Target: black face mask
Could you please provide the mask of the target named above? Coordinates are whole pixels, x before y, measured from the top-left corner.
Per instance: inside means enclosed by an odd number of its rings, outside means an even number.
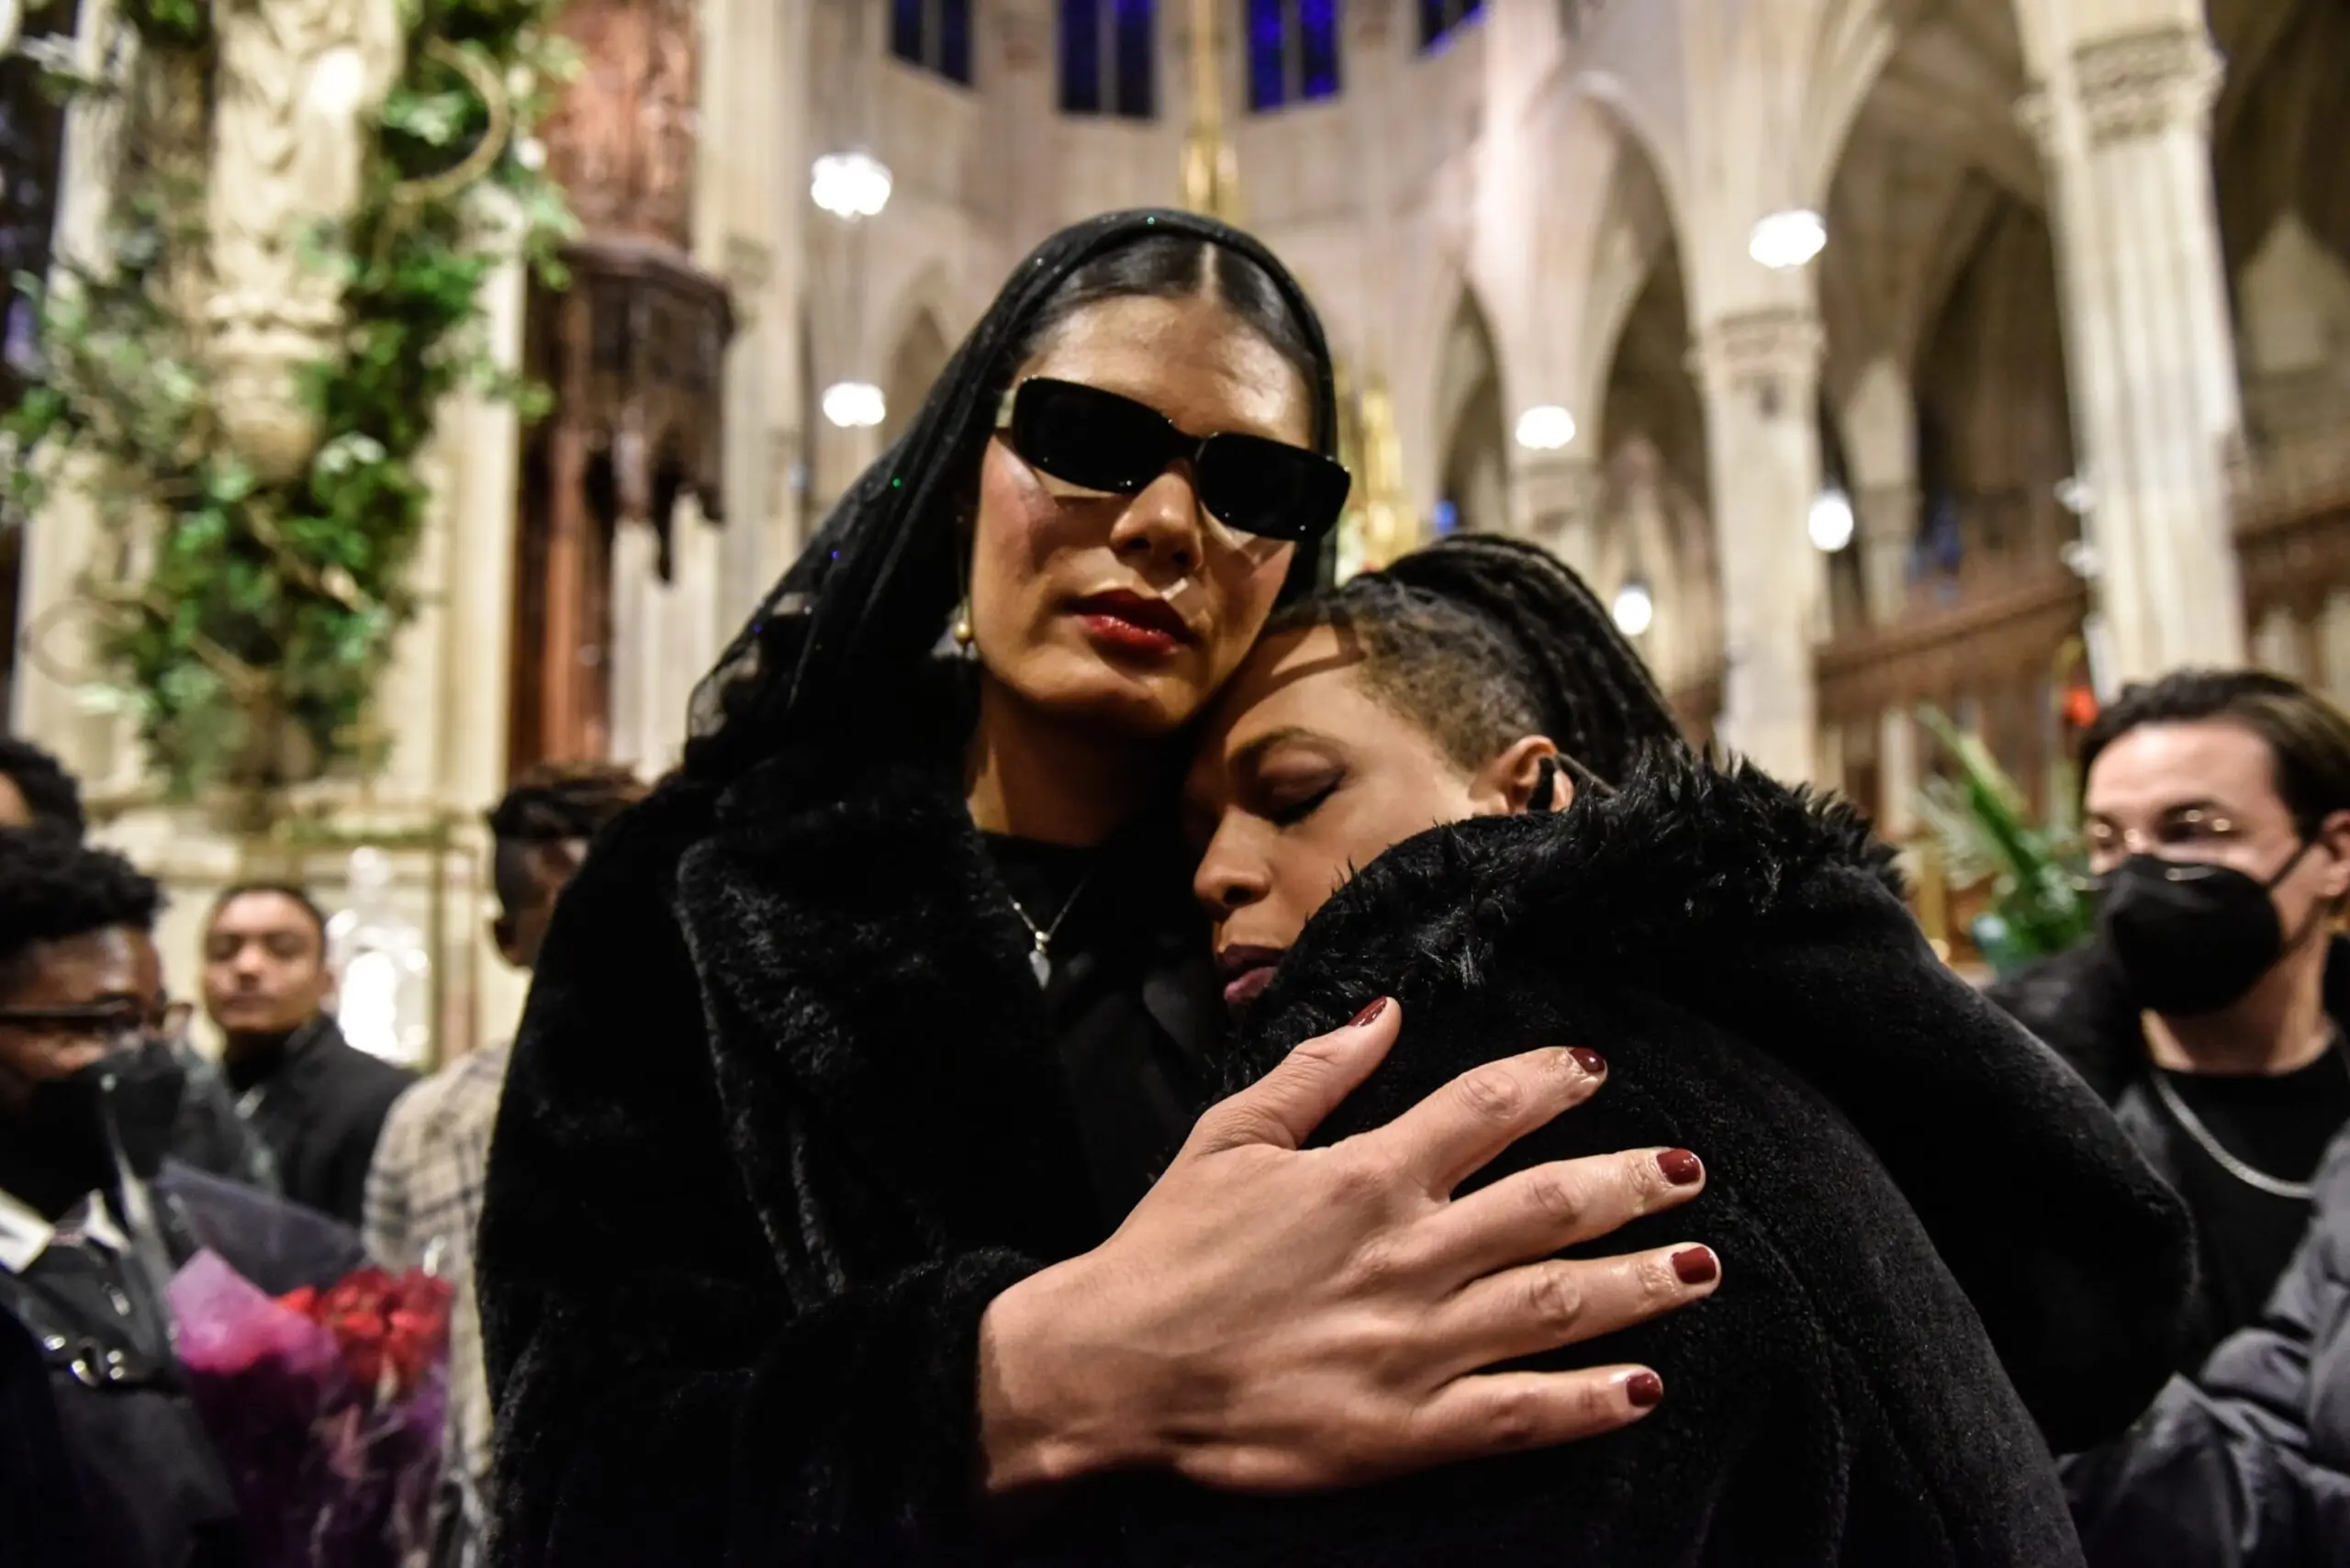
[[[154,1176],[169,1150],[185,1086],[185,1073],[166,1042],[150,1039],[125,1046],[66,1078],[32,1084],[16,1126],[6,1130],[6,1140],[14,1146],[6,1163],[18,1181],[44,1189],[69,1203],[94,1190],[110,1190],[115,1183],[116,1149],[129,1170],[144,1179]]]
[[[2175,861],[2146,855],[2133,856],[2099,879],[2098,925],[2103,945],[2123,971],[2141,1007],[2170,1016],[2193,1016],[2221,1011],[2244,997],[2282,958],[2288,945],[2271,893],[2314,846],[2307,842],[2266,882],[2229,867]]]

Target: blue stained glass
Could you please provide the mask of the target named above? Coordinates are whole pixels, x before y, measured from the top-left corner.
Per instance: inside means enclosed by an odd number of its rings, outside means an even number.
[[[1102,58],[1099,0],[1063,0],[1060,8],[1061,109],[1070,113],[1097,113],[1102,108]]]
[[[1424,49],[1433,48],[1443,41],[1452,29],[1482,11],[1483,0],[1419,0],[1421,42]]]
[[[924,0],[892,0],[890,46],[892,54],[900,59],[917,65],[924,64],[923,25]]]
[[[1153,55],[1153,0],[1113,0],[1115,63],[1116,111],[1124,117],[1147,118],[1155,113]]]
[[[1248,0],[1248,37],[1250,107],[1259,112],[1278,108],[1286,101],[1285,45],[1286,28],[1283,12],[1290,0]]]
[[[1340,91],[1340,74],[1338,0],[1297,0],[1302,48],[1301,96],[1309,101],[1335,96]]]
[[[1440,537],[1448,536],[1455,532],[1459,525],[1459,510],[1457,505],[1449,499],[1439,499],[1435,506],[1432,521],[1434,533]]]
[[[971,0],[941,0],[940,10],[941,35],[938,55],[937,67],[941,73],[958,84],[968,85],[972,80],[971,51]]]

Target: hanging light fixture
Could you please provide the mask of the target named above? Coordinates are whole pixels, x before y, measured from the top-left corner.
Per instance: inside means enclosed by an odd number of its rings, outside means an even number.
[[[1804,266],[1818,255],[1828,241],[1824,220],[1817,211],[1800,208],[1773,213],[1756,223],[1750,239],[1750,255],[1755,262],[1771,270],[1788,270]]]
[[[860,150],[821,156],[814,161],[811,180],[811,197],[819,207],[845,220],[853,221],[876,217],[886,207],[894,185],[890,169],[868,152]]]
[[[886,416],[886,401],[881,388],[870,383],[845,381],[833,384],[822,392],[820,406],[826,420],[834,426],[845,429],[863,429],[879,425]]]
[[[1855,519],[1850,498],[1841,486],[1831,484],[1821,491],[1808,510],[1807,530],[1810,540],[1817,549],[1830,554],[1841,551],[1850,543],[1855,530]]]
[[[1515,425],[1515,437],[1519,446],[1537,451],[1557,451],[1573,442],[1577,431],[1576,422],[1569,410],[1558,405],[1545,404],[1530,407],[1522,412]]]
[[[1611,606],[1611,616],[1617,629],[1628,637],[1639,637],[1652,624],[1654,609],[1651,592],[1642,578],[1636,577],[1627,580],[1615,595]]]

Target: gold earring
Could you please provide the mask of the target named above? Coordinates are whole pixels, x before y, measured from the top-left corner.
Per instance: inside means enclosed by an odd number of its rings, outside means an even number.
[[[957,618],[952,628],[952,635],[958,647],[968,650],[975,641],[975,630],[972,623],[968,594],[959,607]]]

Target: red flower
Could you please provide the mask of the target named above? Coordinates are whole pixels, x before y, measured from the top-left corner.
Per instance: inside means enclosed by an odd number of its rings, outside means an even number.
[[[439,1361],[446,1344],[453,1290],[449,1283],[414,1270],[397,1279],[379,1268],[357,1270],[322,1293],[307,1286],[279,1298],[281,1306],[319,1324],[330,1333],[354,1383],[371,1404],[379,1396],[406,1399]]]

